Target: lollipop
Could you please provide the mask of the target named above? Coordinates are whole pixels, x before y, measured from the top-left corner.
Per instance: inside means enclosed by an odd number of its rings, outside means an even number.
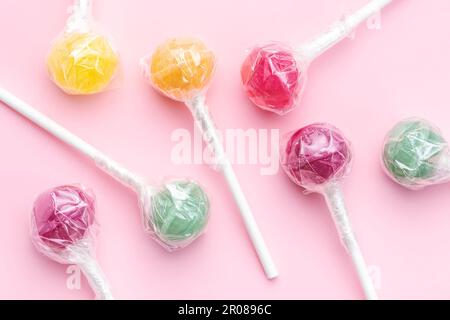
[[[141,63],[146,78],[150,80],[153,86],[162,93],[172,99],[184,102],[191,112],[197,125],[203,134],[206,142],[214,154],[217,166],[223,173],[230,189],[238,206],[248,232],[268,278],[273,278],[277,276],[277,271],[245,197],[230,162],[226,156],[215,126],[209,114],[205,101],[205,93],[214,71],[215,65],[215,58],[213,53],[199,40],[192,38],[176,38],[168,41],[159,46],[151,57],[142,59]]]
[[[54,83],[67,93],[75,95],[84,95],[102,92],[110,84],[114,77],[119,63],[119,58],[117,53],[108,39],[104,36],[92,31],[91,23],[92,17],[91,11],[92,5],[92,0],[76,0],[73,8],[73,12],[68,20],[67,25],[63,33],[53,44],[47,59],[47,66],[50,76]]]
[[[31,223],[32,240],[37,250],[53,260],[63,264],[75,264],[79,266],[87,278],[98,299],[113,299],[110,289],[100,268],[94,257],[95,221],[94,195],[82,186],[65,185],[54,188],[41,194],[35,201]]]
[[[138,196],[143,220],[144,229],[152,235],[154,239],[170,251],[185,247],[201,235],[208,221],[209,204],[208,197],[199,185],[192,181],[186,179],[167,181],[161,186],[153,186],[146,183],[143,178],[130,171],[61,126],[5,90],[0,89],[0,101],[2,101],[12,109],[21,114],[62,141],[76,149],[93,160],[97,166],[136,192]]]
[[[425,120],[416,118],[410,118],[402,121],[396,124],[388,133],[384,143],[382,158],[386,173],[395,181],[405,187],[411,189],[419,189],[426,186],[446,182],[450,180],[450,151],[447,143],[441,134],[439,129]]]
[[[332,25],[328,31],[320,34],[312,40],[296,48],[277,42],[271,42],[256,46],[252,49],[242,65],[241,72],[242,83],[249,98],[255,105],[263,109],[282,115],[294,109],[298,104],[305,86],[307,70],[310,63],[316,58],[342,40],[354,30],[358,25],[390,3],[393,0],[372,0],[363,7],[338,23]]]
[[[285,172],[294,183],[311,192],[318,192],[324,196],[343,243],[351,257],[366,295],[367,299],[377,299],[377,294],[371,279],[364,259],[351,227],[340,186],[340,182],[350,170],[352,156],[349,143],[338,129],[328,124],[318,123],[304,127],[289,135],[287,142],[280,151],[281,164]]]

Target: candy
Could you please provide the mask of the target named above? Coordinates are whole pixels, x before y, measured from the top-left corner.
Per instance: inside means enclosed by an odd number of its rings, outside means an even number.
[[[153,86],[172,99],[183,101],[187,101],[200,94],[205,89],[211,78],[214,70],[215,62],[215,58],[213,54],[201,41],[191,38],[176,38],[167,41],[158,47],[152,56],[150,62],[150,75]]]
[[[95,219],[94,195],[83,186],[65,185],[54,188],[43,193],[37,198],[34,204],[31,222],[32,240],[37,250],[53,260],[65,264],[76,264],[81,268],[98,299],[114,299],[102,271],[94,257],[94,241],[95,233],[92,229],[96,226]]]
[[[446,162],[449,150],[447,143],[438,129],[431,124],[424,120],[418,119],[408,119],[398,123],[389,132],[385,140],[383,151],[383,161],[386,171],[390,177],[399,183],[407,187],[414,189],[439,182],[448,178],[448,173],[445,173]]]
[[[317,186],[331,181],[340,179],[348,170],[351,159],[351,152],[348,143],[338,129],[331,125],[322,123],[310,125],[300,129],[292,134],[286,145],[282,158],[282,165],[285,171],[293,182],[308,189],[313,189]]]
[[[114,50],[106,37],[95,33],[69,33],[56,40],[47,59],[48,70],[52,80],[62,89],[67,93],[76,95],[91,94],[97,93],[102,91],[109,85],[116,73],[119,62],[118,54]]]
[[[300,129],[289,135],[285,144],[282,144],[280,151],[281,167],[293,182],[311,192],[317,192],[323,195],[334,221],[342,242],[350,255],[367,299],[378,299],[376,291],[363,256],[353,232],[340,185],[342,178],[349,172],[352,156],[349,143],[339,130],[330,124],[322,123],[316,123]]]
[[[150,59],[147,57],[141,60],[141,66],[145,77],[151,80],[153,87],[170,98],[179,101],[184,102],[191,112],[195,122],[214,157],[214,164],[223,174],[238,206],[246,227],[265,272],[268,278],[275,278],[278,273],[251,211],[250,207],[241,188],[232,166],[226,154],[214,123],[209,113],[205,100],[206,89],[214,71],[215,63],[214,55],[201,41],[191,38],[175,38],[164,43],[158,47]],[[179,227],[177,219],[166,229],[165,235],[161,238],[178,239],[180,230],[186,234],[195,233],[197,228],[204,224],[200,219],[187,228]],[[171,200],[167,208],[173,208]],[[164,201],[162,207],[166,208],[166,201]],[[175,206],[176,210],[180,209]],[[162,225],[158,223],[154,225]]]
[[[46,246],[51,250],[57,252],[65,249],[69,246],[83,240],[94,221],[94,197],[79,187],[71,186],[60,186],[41,194],[35,202],[33,212],[35,225],[38,238],[41,245]]]
[[[356,11],[347,16],[343,20],[333,24],[329,29],[321,33],[313,39],[293,48],[285,44],[277,42],[268,43],[254,47],[244,61],[241,70],[241,75],[243,87],[249,98],[254,104],[262,109],[283,115],[293,110],[299,103],[306,84],[307,70],[310,64],[318,57],[348,36],[357,26],[389,4],[393,0],[372,0]]]
[[[165,184],[164,189],[158,192],[152,196],[152,215],[149,220],[150,229],[154,230],[159,239],[168,245],[175,248],[187,242],[190,242],[203,232],[208,220],[209,201],[203,190],[196,183],[180,180],[182,181],[175,181]]]
[[[295,107],[300,92],[303,87],[304,76],[302,71],[301,71],[291,48],[281,43],[271,43],[255,47],[250,53],[244,62],[241,69],[241,77],[244,88],[250,100],[256,105],[263,109],[282,114],[287,112]]]

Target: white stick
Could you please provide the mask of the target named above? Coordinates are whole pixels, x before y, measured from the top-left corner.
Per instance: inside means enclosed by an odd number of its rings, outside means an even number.
[[[86,277],[91,287],[94,291],[97,299],[104,300],[112,300],[114,299],[108,284],[100,267],[95,259],[89,255],[87,255],[82,258],[82,261],[78,263],[78,267],[79,266]]]
[[[353,232],[347,212],[342,192],[338,183],[330,183],[325,189],[324,195],[328,206],[343,243],[351,257],[367,299],[370,300],[378,300],[377,293],[361,251]]]
[[[272,279],[278,276],[278,272],[255,220],[251,210],[230,162],[227,157],[222,144],[216,130],[216,128],[208,112],[204,97],[199,97],[187,104],[193,115],[195,122],[202,133],[208,145],[213,151],[218,164],[222,170],[229,187],[238,206],[243,220],[249,235],[268,279]]]
[[[298,50],[298,54],[309,63],[310,62],[335,45],[345,38],[348,35],[360,24],[389,4],[393,0],[372,0],[355,12],[334,25],[327,31],[317,36],[311,41],[300,46]]]
[[[76,149],[93,160],[94,160],[97,165],[118,180],[137,191],[140,191],[143,184],[143,182],[141,178],[118,163],[108,157],[104,154],[51,119],[39,112],[29,105],[4,89],[0,88],[0,101],[2,101],[8,106],[48,132],[60,140]]]

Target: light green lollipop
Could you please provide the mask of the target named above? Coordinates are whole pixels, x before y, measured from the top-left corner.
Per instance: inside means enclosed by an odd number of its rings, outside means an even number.
[[[177,180],[165,184],[163,189],[151,196],[151,215],[148,220],[149,226],[155,233],[158,239],[171,249],[175,249],[183,247],[192,241],[200,235],[204,229],[208,221],[209,201],[205,193],[200,186],[193,182],[186,180]]]
[[[420,119],[406,119],[395,125],[389,132],[386,138],[383,150],[383,162],[386,170],[391,178],[406,187],[415,189],[447,180],[449,176],[447,171],[443,170],[446,166],[445,157],[448,153],[448,145],[438,129],[427,121]]]

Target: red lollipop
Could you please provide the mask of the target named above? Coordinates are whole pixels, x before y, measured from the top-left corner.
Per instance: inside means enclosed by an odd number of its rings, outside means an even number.
[[[95,226],[95,216],[94,195],[82,186],[65,185],[54,188],[41,194],[34,203],[33,214],[31,220],[32,240],[37,250],[53,260],[65,264],[74,264],[79,265],[99,299],[112,299],[112,295],[101,270],[94,257],[94,244],[95,234],[93,230]]]
[[[299,67],[293,49],[282,43],[274,42],[254,47],[244,62],[241,69],[241,77],[244,88],[250,100],[256,105],[263,109],[280,114],[284,113],[289,109],[296,105],[303,87],[305,77],[304,76],[303,68]]]
[[[308,66],[318,57],[344,39],[363,22],[389,4],[393,0],[370,0],[363,6],[337,23],[332,24],[330,28],[310,40],[298,46],[291,46],[277,42],[268,43],[254,47],[244,61],[241,70],[241,75],[243,87],[249,98],[254,104],[262,109],[283,115],[291,111],[299,104],[306,82]]]
[[[38,237],[43,244],[54,252],[62,252],[68,247],[77,243],[87,237],[89,229],[94,222],[94,199],[91,195],[77,187],[71,186],[60,186],[41,194],[34,203],[34,220]]]
[[[349,143],[339,130],[330,124],[322,123],[317,123],[304,127],[289,135],[288,140],[281,151],[281,164],[284,170],[293,182],[308,191],[321,193],[325,198],[343,243],[350,255],[356,269],[367,299],[377,299],[377,294],[370,276],[362,254],[352,229],[345,205],[344,198],[340,188],[340,181],[349,172],[352,156]]]

